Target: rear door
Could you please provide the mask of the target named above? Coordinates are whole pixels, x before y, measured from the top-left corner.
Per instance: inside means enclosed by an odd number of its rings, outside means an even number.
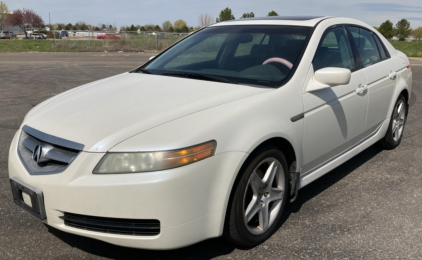
[[[361,93],[356,92],[358,88],[367,84],[365,74],[360,65],[356,60],[349,39],[346,29],[342,26],[327,29],[322,37],[321,42],[316,52],[305,87],[309,84],[312,84],[313,76],[316,71],[328,67],[336,67],[348,69],[352,72],[349,84],[332,87],[304,93],[303,97],[304,107],[304,160],[302,170],[305,174],[310,172],[327,161],[340,154],[364,138],[366,117],[368,97],[365,92]]]
[[[361,27],[353,26],[348,26],[348,28],[352,37],[352,42],[358,51],[359,57],[362,63],[367,80],[368,102],[368,110],[366,124],[366,129],[369,131],[375,131],[388,116],[387,114],[392,100],[396,83],[396,72],[395,65],[384,45],[382,44],[377,35],[373,33],[369,30]]]

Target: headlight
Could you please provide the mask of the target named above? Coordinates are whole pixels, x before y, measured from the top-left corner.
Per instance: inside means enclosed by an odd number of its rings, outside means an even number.
[[[210,141],[208,142],[193,146],[176,150],[151,152],[141,152],[119,153],[108,153],[102,158],[93,171],[94,174],[105,174],[128,173],[135,173],[155,171],[170,169],[190,164],[212,156],[214,155],[216,148],[216,141]]]

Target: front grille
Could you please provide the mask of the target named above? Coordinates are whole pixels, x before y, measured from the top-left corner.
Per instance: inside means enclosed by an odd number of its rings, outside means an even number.
[[[65,212],[63,217],[59,217],[64,220],[64,224],[71,227],[87,230],[106,233],[119,234],[126,235],[149,236],[158,235],[160,232],[160,224],[159,220],[143,219],[128,219],[110,218],[89,216],[70,213]]]
[[[68,167],[83,149],[83,145],[63,139],[49,135],[27,126],[23,126],[18,145],[18,153],[22,162],[30,174],[50,174],[62,172]],[[40,160],[37,161],[33,158],[36,153]]]

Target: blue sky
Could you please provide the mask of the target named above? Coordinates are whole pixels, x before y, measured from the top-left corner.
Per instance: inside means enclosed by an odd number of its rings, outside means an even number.
[[[16,9],[26,8],[34,10],[48,23],[48,14],[51,13],[51,23],[74,23],[78,21],[83,21],[92,25],[103,24],[113,24],[119,27],[123,25],[139,24],[143,25],[151,23],[161,25],[166,20],[173,22],[178,19],[184,19],[189,25],[194,27],[198,25],[198,16],[202,13],[208,13],[217,18],[220,11],[227,7],[232,9],[235,18],[239,18],[245,12],[254,12],[255,16],[265,16],[269,11],[274,10],[280,15],[323,15],[348,17],[358,19],[377,27],[384,21],[388,19],[394,23],[403,18],[409,19],[412,29],[422,25],[422,0],[408,0],[394,1],[390,0],[378,1],[364,1],[358,0],[350,1],[328,0],[295,0],[291,1],[279,0],[261,0],[257,1],[241,0],[226,1],[222,0],[201,1],[187,0],[154,0],[150,1],[104,0],[0,0],[7,4],[10,12]]]

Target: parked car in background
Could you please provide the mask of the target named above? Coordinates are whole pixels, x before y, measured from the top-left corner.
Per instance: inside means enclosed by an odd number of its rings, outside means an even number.
[[[34,38],[32,39],[37,39],[41,40],[46,39],[49,37],[45,34],[41,33],[33,33],[30,35]]]
[[[114,34],[106,33],[107,34],[102,34],[97,36],[97,39],[120,39],[120,36]]]
[[[59,38],[62,39],[64,37],[69,37],[68,31],[61,31],[59,35]]]
[[[10,35],[8,31],[0,31],[0,39],[10,39]]]
[[[66,232],[101,240],[117,245],[150,249],[172,249],[190,245],[209,238],[224,236],[240,246],[257,246],[267,239],[279,228],[285,206],[296,199],[301,189],[377,142],[386,149],[395,149],[402,140],[412,89],[412,74],[409,59],[370,25],[353,19],[311,16],[305,17],[277,16],[216,23],[186,37],[135,70],[91,83],[58,95],[33,108],[24,119],[10,146],[8,170],[14,203],[48,225]],[[290,237],[279,234],[275,240],[287,241]],[[382,178],[383,173],[377,173],[376,178]]]

